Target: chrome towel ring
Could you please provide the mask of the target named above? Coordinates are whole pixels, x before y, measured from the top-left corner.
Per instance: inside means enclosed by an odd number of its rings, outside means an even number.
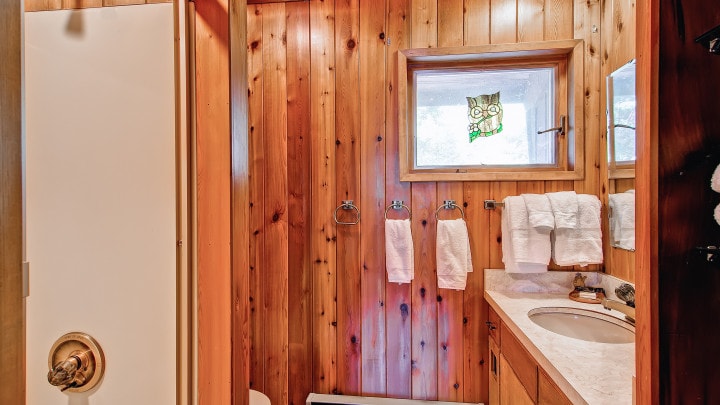
[[[412,215],[410,210],[408,206],[404,205],[404,201],[402,200],[392,200],[392,203],[386,208],[385,213],[385,217],[386,221],[388,218],[387,214],[390,209],[392,209],[399,210],[404,208],[407,212],[409,217],[408,219],[412,219]]]
[[[360,219],[360,212],[358,207],[354,205],[354,200],[343,200],[341,205],[336,208],[333,214],[333,217],[336,224],[341,225],[355,225],[359,223]],[[340,209],[347,210],[356,210],[356,217],[355,221],[350,222],[342,221],[338,221],[337,214]]]
[[[439,218],[438,214],[441,209],[458,209],[461,213],[462,219],[464,220],[465,218],[463,209],[455,203],[455,200],[444,200],[443,204],[436,209],[435,214],[437,220],[439,220]]]

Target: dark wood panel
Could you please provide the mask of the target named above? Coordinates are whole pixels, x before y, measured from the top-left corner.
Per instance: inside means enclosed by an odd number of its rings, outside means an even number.
[[[11,1],[0,4],[0,24],[3,28],[3,38],[0,42],[0,219],[0,300],[0,363],[8,368],[7,378],[0,388],[0,403],[13,404],[25,404],[25,332],[22,269],[23,252],[22,149],[22,17],[22,2]]]
[[[708,74],[720,70],[720,57],[711,54],[691,40],[720,23],[720,11],[699,0],[686,0],[681,3],[662,2],[660,6],[659,96],[658,128],[663,134],[658,139],[658,219],[659,229],[658,254],[660,334],[659,336],[661,403],[720,403],[719,373],[715,364],[720,352],[715,337],[720,331],[718,323],[706,321],[720,316],[720,302],[717,291],[720,284],[720,272],[716,266],[707,262],[704,254],[695,252],[694,247],[715,244],[720,238],[720,226],[713,218],[713,211],[720,201],[720,195],[710,189],[710,180],[713,172],[720,162],[720,121],[715,101],[720,90],[720,76]]]

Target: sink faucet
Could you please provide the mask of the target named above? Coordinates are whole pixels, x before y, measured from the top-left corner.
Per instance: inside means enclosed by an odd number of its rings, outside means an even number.
[[[629,284],[621,284],[615,291],[617,296],[627,302],[626,303],[606,298],[602,299],[601,303],[606,310],[617,310],[625,314],[626,319],[633,324],[635,323],[634,295],[635,291],[633,287]]]

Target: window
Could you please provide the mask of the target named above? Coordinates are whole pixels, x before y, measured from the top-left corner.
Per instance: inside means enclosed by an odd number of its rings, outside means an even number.
[[[582,178],[582,104],[575,105],[574,100],[582,100],[582,42],[573,40],[475,47],[415,49],[399,51],[400,161],[402,181],[492,180],[557,180]]]

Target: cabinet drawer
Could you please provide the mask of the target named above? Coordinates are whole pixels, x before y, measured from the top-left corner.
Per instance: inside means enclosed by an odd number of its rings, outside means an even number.
[[[500,323],[501,334],[502,338],[501,352],[514,371],[525,390],[534,403],[537,403],[538,395],[538,365],[530,354],[507,327],[504,323]]]

